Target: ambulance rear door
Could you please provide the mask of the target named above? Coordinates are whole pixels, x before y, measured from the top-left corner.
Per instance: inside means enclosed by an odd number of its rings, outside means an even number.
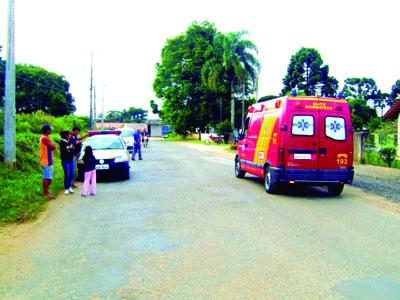
[[[285,164],[287,179],[290,180],[292,179],[298,181],[310,181],[317,180],[319,167],[318,154],[320,129],[318,125],[319,111],[311,111],[299,110],[293,109],[288,115],[288,126],[285,141],[282,145],[285,155]]]

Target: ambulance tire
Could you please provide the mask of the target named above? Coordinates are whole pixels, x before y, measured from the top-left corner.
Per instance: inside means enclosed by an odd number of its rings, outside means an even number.
[[[246,171],[245,173],[245,171],[241,170],[240,165],[240,160],[241,159],[237,158],[235,160],[235,174],[237,178],[244,178],[245,176]]]
[[[278,184],[272,181],[272,179],[271,170],[269,166],[267,166],[264,171],[264,183],[265,191],[270,194],[273,194],[277,192],[278,188]]]
[[[344,184],[342,183],[338,183],[336,184],[332,184],[328,186],[328,190],[330,195],[335,196],[337,196],[341,194],[344,188]]]

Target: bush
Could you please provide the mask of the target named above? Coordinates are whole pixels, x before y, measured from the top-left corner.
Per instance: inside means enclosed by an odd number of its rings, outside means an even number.
[[[379,152],[378,151],[380,158],[386,162],[389,167],[390,167],[392,166],[392,162],[396,159],[396,149],[393,147],[387,147],[380,149]]]

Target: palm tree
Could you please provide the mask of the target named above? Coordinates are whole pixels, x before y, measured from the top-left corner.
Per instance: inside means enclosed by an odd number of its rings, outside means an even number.
[[[239,32],[235,32],[229,33],[223,36],[222,45],[223,52],[222,55],[222,64],[230,87],[231,101],[231,119],[232,127],[236,129],[235,122],[235,104],[234,97],[235,89],[239,88],[242,92],[242,123],[243,125],[244,113],[244,104],[246,91],[246,87],[249,87],[252,93],[257,87],[258,75],[260,68],[260,64],[254,54],[257,54],[257,48],[253,42],[243,38],[248,33],[244,31]]]

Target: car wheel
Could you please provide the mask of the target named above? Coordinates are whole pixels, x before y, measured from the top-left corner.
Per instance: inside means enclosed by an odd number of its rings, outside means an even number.
[[[125,180],[129,180],[130,176],[130,173],[128,168],[126,171],[125,170],[122,176],[123,179]]]
[[[337,196],[341,194],[344,188],[344,184],[343,183],[340,183],[336,184],[332,184],[328,186],[328,190],[330,194],[330,195],[335,196]]]
[[[264,183],[265,191],[270,194],[276,193],[276,192],[278,189],[278,184],[274,182],[273,181],[270,168],[269,166],[265,168],[264,173]]]
[[[246,171],[245,173],[245,171],[241,170],[240,164],[240,160],[241,159],[237,158],[235,160],[235,174],[237,178],[244,178],[245,176]]]

